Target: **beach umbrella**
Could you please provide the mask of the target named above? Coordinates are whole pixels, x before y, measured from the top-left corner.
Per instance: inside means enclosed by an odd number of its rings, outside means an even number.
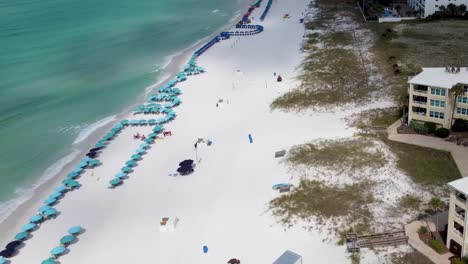
[[[69,188],[75,188],[81,185],[77,182],[75,181],[73,181],[68,183],[65,185]]]
[[[107,140],[103,139],[99,139],[97,143],[101,143],[105,145],[107,142]],[[96,147],[92,149],[91,152],[95,152],[99,150],[99,149],[103,147]]]
[[[138,124],[139,121],[137,120],[132,120],[131,119],[130,124],[134,125]]]
[[[44,212],[44,215],[48,217],[56,216],[57,212],[57,210],[53,208],[50,209]]]
[[[1,257],[0,258],[0,264],[5,264],[7,260],[5,258]]]
[[[146,148],[149,147],[149,144],[147,143],[144,143],[140,144],[141,149],[142,148]]]
[[[86,157],[82,159],[82,162],[87,162],[91,160],[91,158],[87,157]],[[99,148],[94,148],[89,150],[92,152],[94,152],[99,150]]]
[[[153,143],[154,139],[155,138],[147,138],[143,141],[149,144]]]
[[[57,187],[54,189],[56,192],[63,192],[67,191],[67,188],[65,186],[61,185]]]
[[[136,161],[132,160],[130,160],[126,162],[126,165],[131,166],[135,166],[137,164]]]
[[[149,119],[148,122],[148,124],[153,125],[157,122],[156,121],[155,119]]]
[[[54,258],[51,258],[47,259],[41,262],[41,264],[55,264],[59,263],[55,261]]]
[[[66,236],[65,236],[60,239],[60,243],[63,244],[69,244],[76,240],[76,237],[72,235],[68,235]]]
[[[12,257],[15,253],[15,250],[13,249],[6,249],[0,252],[0,257],[8,258]]]
[[[90,152],[85,155],[91,158],[93,158],[98,154],[96,152]]]
[[[141,155],[137,154],[135,154],[131,156],[132,159],[137,160],[141,158]]]
[[[153,130],[155,132],[159,132],[163,130],[163,126],[159,125],[158,125],[154,127]]]
[[[172,107],[172,103],[165,103],[163,106],[167,108],[168,108]]]
[[[73,173],[77,173],[78,174],[82,172],[83,170],[83,168],[79,167],[75,168],[72,172]]]
[[[68,174],[67,177],[68,178],[74,179],[75,178],[79,176],[79,173],[75,172],[72,172]]]
[[[48,197],[56,199],[60,198],[63,194],[60,192],[55,192],[53,193]]]
[[[188,160],[185,160],[179,163],[179,166],[184,167],[188,166],[192,166],[192,165],[194,161],[190,159],[186,159]]]
[[[157,136],[157,134],[155,133],[150,133],[149,135],[148,133],[148,138],[156,138]]]
[[[115,175],[117,178],[123,178],[127,176],[127,174],[122,172],[118,173]]]
[[[55,203],[56,202],[58,201],[54,198],[49,198],[43,202],[45,203],[43,204],[50,205],[51,205]]]
[[[11,249],[15,250],[20,246],[24,243],[23,242],[16,240],[15,241],[9,242],[6,246],[5,248],[7,249]]]
[[[23,232],[24,231],[28,231],[33,230],[36,226],[36,224],[32,223],[30,223],[25,225],[22,227]]]
[[[143,153],[146,151],[144,149],[140,148],[136,150],[137,155],[138,154]]]
[[[100,143],[102,142],[98,143],[94,146],[97,147],[101,148],[105,146],[105,143]],[[96,152],[91,152],[89,153],[94,153],[94,155],[92,156],[86,155],[89,157],[93,158],[96,154]]]
[[[51,250],[51,254],[55,256],[59,255],[64,253],[66,249],[64,248],[66,247],[60,246],[58,247],[57,247]]]
[[[146,123],[148,122],[144,119],[142,119],[137,122],[141,125],[147,124]]]
[[[100,161],[96,159],[93,159],[89,161],[89,165],[94,166],[96,166],[100,164]]]
[[[70,235],[75,235],[81,232],[81,226],[75,226],[73,227],[69,229],[68,228],[68,233],[70,233]]]
[[[46,205],[41,207],[37,210],[41,213],[43,213],[48,210],[52,208],[53,207],[49,206]]]
[[[126,125],[130,122],[128,120],[124,119],[125,120],[121,120],[120,122],[122,125]]]
[[[82,168],[87,166],[89,164],[86,162],[82,162],[78,164],[78,167]]]
[[[29,232],[24,231],[22,232],[21,232],[15,235],[15,239],[18,240],[24,240],[29,237],[30,233],[29,235]]]
[[[124,166],[126,167],[121,168],[121,171],[125,173],[127,173],[131,171],[132,169],[132,168],[128,166]]]
[[[64,184],[68,184],[72,182],[74,182],[74,180],[72,179],[66,179],[61,182]]]
[[[184,167],[180,167],[177,169],[177,173],[178,172],[181,174],[185,174],[193,170],[192,166],[185,166]]]
[[[112,185],[110,186],[115,186],[123,182],[122,181],[120,178],[115,178],[111,180],[108,182]]]
[[[43,216],[38,214],[39,215],[35,215],[30,218],[30,222],[32,223],[36,223],[41,221],[43,218]]]

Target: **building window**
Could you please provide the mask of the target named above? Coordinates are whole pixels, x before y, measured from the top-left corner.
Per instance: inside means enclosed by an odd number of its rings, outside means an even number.
[[[460,103],[468,104],[468,97],[463,96],[459,96],[457,99],[457,102]]]
[[[433,118],[442,119],[444,119],[444,113],[435,111],[430,111],[430,115],[429,116]]]
[[[430,99],[430,105],[436,107],[443,107],[441,108],[445,107],[445,101]]]
[[[467,108],[463,108],[457,107],[456,111],[458,115],[459,114],[464,115],[468,115],[468,110]]]
[[[431,88],[431,94],[441,96],[445,96],[446,94],[446,89],[440,88]]]

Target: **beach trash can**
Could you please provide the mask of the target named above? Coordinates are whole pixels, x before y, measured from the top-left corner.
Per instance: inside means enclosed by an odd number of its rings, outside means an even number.
[[[205,244],[203,247],[203,253],[206,253],[204,254],[208,253],[208,248]]]

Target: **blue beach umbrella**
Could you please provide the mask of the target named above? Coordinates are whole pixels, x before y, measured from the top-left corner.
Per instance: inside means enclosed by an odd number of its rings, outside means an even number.
[[[56,199],[60,198],[63,194],[60,192],[55,192],[53,193],[48,197]]]
[[[109,182],[111,186],[115,186],[121,184],[122,182],[123,181],[119,178],[115,178],[109,181]]]
[[[94,166],[96,166],[100,164],[100,161],[98,159],[94,159],[89,161],[89,165]]]
[[[83,168],[79,167],[75,168],[72,172],[73,173],[78,173],[78,174],[82,172],[83,170]]]
[[[138,124],[138,120],[131,120],[130,123],[131,125],[135,125]]]
[[[34,215],[34,216],[30,218],[30,222],[32,223],[36,223],[41,221],[43,218],[43,216],[38,214],[39,215]]]
[[[146,148],[149,147],[149,144],[147,143],[144,143],[140,144],[141,149],[142,148]]]
[[[56,209],[52,208],[44,212],[44,215],[48,217],[50,217],[54,216],[58,213]]]
[[[67,174],[67,178],[73,179],[79,176],[79,173],[75,172],[70,172],[72,173]]]
[[[122,172],[118,173],[115,175],[117,178],[123,178],[127,176],[127,174]]]
[[[95,147],[97,147],[101,148],[105,146],[105,144],[103,143],[99,143],[95,144]]]
[[[56,192],[62,192],[62,193],[68,190],[67,189],[65,186],[61,185],[57,187],[54,189]]]
[[[172,107],[172,103],[165,103],[163,106],[167,108],[168,108]]]
[[[32,223],[30,223],[25,225],[22,227],[23,232],[24,231],[28,231],[33,230],[36,226],[36,224]]]
[[[1,257],[0,258],[0,264],[5,264],[7,260],[5,258]]]
[[[49,206],[46,205],[41,207],[37,210],[41,213],[43,213],[48,210],[52,208],[53,207]]]
[[[81,184],[77,183],[79,182],[73,181],[68,183],[65,185],[69,188],[73,188],[72,189],[77,187]]]
[[[148,138],[153,138],[157,137],[157,134],[155,133],[150,133],[149,135],[148,133]]]
[[[135,154],[131,156],[132,159],[137,160],[141,158],[141,155],[137,154]]]
[[[122,125],[126,125],[130,122],[128,120],[124,119],[125,120],[121,120],[120,122]]]
[[[45,203],[43,204],[50,205],[51,205],[55,203],[56,201],[57,203],[57,200],[53,198],[49,198],[43,202]]]
[[[130,160],[126,162],[126,165],[131,166],[135,166],[137,164],[135,160]]]
[[[138,121],[138,124],[143,125],[147,123],[148,122],[144,119],[142,119]]]
[[[136,153],[139,154],[143,153],[146,151],[144,149],[140,148],[136,150]]]
[[[60,246],[58,247],[57,247],[51,250],[51,254],[55,256],[59,255],[64,253],[66,249],[64,248],[66,247]]]
[[[72,179],[66,179],[61,182],[66,185],[67,184],[72,183],[70,182],[74,182],[74,180]]]
[[[25,231],[21,232],[15,235],[15,239],[18,240],[22,241],[23,240],[24,240],[29,237],[30,233],[29,235],[29,232],[28,232]]]
[[[87,162],[91,160],[91,158],[87,157],[86,157],[82,159],[82,162]]]
[[[76,240],[76,237],[72,235],[68,235],[66,236],[65,236],[60,239],[60,243],[66,245],[71,243]]]
[[[153,143],[154,142],[154,138],[147,138],[143,141],[149,144]]]
[[[69,234],[74,235],[79,234],[82,230],[83,229],[79,226],[75,226],[75,227],[70,228],[68,231]]]
[[[41,264],[55,264],[59,263],[55,261],[54,258],[51,258],[47,259],[41,262]]]
[[[78,167],[82,168],[87,166],[89,164],[86,162],[82,162],[78,164]]]
[[[152,125],[156,124],[156,120],[154,119],[150,119],[149,121],[148,119],[148,124]]]
[[[132,168],[128,166],[124,166],[126,167],[121,168],[121,171],[125,173],[127,173],[131,171],[132,169]]]

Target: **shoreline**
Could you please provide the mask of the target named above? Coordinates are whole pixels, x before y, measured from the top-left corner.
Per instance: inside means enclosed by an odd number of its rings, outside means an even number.
[[[63,175],[66,175],[82,159],[84,155],[106,131],[113,127],[116,122],[131,114],[136,105],[140,104],[160,86],[174,77],[197,49],[203,45],[206,41],[211,39],[222,31],[233,27],[233,21],[239,20],[242,16],[242,9],[249,0],[239,0],[239,8],[231,19],[224,25],[215,30],[213,33],[196,41],[188,47],[167,56],[169,60],[160,70],[163,74],[160,80],[153,84],[143,88],[139,95],[120,111],[116,114],[112,114],[96,121],[89,126],[91,126],[107,118],[114,117],[113,120],[108,122],[104,125],[97,128],[92,131],[83,139],[75,142],[81,134],[78,134],[68,148],[70,150],[63,158],[74,153],[76,153],[74,158],[64,164],[58,172],[49,176],[46,175],[47,170],[62,159],[56,161],[43,171],[41,173],[41,177],[32,183],[33,187],[26,189],[26,193],[5,201],[5,203],[19,199],[21,199],[21,195],[27,195],[28,192],[32,192],[31,196],[23,201],[6,216],[4,220],[0,221],[0,233],[8,232],[9,228],[15,224],[17,219],[21,219],[29,217],[26,213],[33,209],[34,202],[52,192],[55,187],[60,184]],[[40,178],[46,178],[45,180]]]

